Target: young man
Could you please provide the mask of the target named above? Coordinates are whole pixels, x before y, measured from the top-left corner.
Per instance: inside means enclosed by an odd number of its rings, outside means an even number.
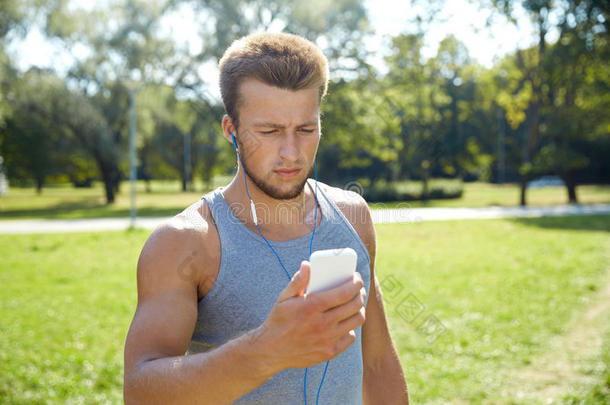
[[[238,151],[238,172],[228,186],[216,189],[153,232],[143,248],[137,267],[138,305],[125,343],[124,394],[126,404],[296,404],[317,402],[324,404],[408,404],[406,381],[387,325],[380,288],[374,273],[376,237],[368,206],[360,196],[308,179],[321,137],[320,103],[327,90],[327,61],[317,47],[303,38],[287,34],[255,34],[234,42],[220,61],[220,88],[227,113],[222,122],[224,136]],[[350,280],[331,290],[305,294],[310,274],[309,251],[351,246],[358,254],[357,270]]]

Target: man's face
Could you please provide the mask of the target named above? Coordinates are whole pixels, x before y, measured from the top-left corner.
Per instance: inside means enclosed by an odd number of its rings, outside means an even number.
[[[312,166],[320,137],[320,124],[317,88],[299,90],[295,91],[277,88],[249,78],[240,85],[241,106],[239,110],[239,129],[235,133],[244,169],[253,182],[265,193],[274,199],[292,199],[300,195]],[[292,173],[284,172],[287,170],[296,170]]]

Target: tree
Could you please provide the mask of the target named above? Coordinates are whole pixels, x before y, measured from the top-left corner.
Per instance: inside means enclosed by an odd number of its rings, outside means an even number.
[[[13,107],[2,138],[2,153],[6,155],[7,168],[19,178],[31,177],[35,182],[39,193],[47,176],[58,173],[69,173],[71,169],[83,169],[78,159],[85,156],[94,161],[105,184],[107,202],[115,200],[113,188],[117,156],[116,150],[113,146],[112,133],[104,118],[88,98],[69,90],[61,79],[49,72],[38,69],[31,69],[19,82],[10,100]]]
[[[213,173],[218,162],[218,154],[220,150],[218,143],[221,139],[219,134],[222,111],[219,106],[210,109],[208,103],[194,100],[177,100],[174,89],[165,85],[159,86],[149,85],[137,93],[138,115],[138,151],[140,163],[139,170],[144,179],[148,179],[153,177],[162,178],[178,176],[182,181],[182,190],[186,191],[195,171],[201,174],[205,183],[210,187]],[[185,152],[190,149],[190,158],[186,159]],[[184,147],[187,141],[189,147]],[[189,167],[184,167],[190,161]]]
[[[366,13],[362,0],[349,0],[301,2],[286,0],[264,1],[232,0],[217,1],[197,0],[182,0],[182,3],[193,5],[201,17],[206,19],[207,23],[201,25],[201,35],[205,47],[197,57],[201,61],[211,58],[217,61],[233,40],[250,33],[271,30],[282,30],[303,36],[319,44],[329,59],[332,72],[347,71],[356,71],[367,66],[364,62],[365,55],[362,39],[370,30]]]
[[[546,170],[551,170],[559,175],[566,185],[569,203],[577,203],[576,186],[579,180],[578,172],[589,165],[595,149],[606,150],[606,154],[610,154],[608,147],[610,119],[607,113],[610,109],[608,66],[609,58],[607,32],[595,31],[587,21],[589,17],[580,24],[575,23],[562,26],[559,40],[548,48],[544,69],[548,85],[548,108],[545,112],[546,118],[546,139],[535,164]]]
[[[154,83],[161,80],[163,73],[157,67],[170,60],[174,49],[170,40],[155,36],[160,18],[173,2],[153,3],[136,0],[125,0],[110,9],[103,7],[94,8],[90,11],[68,6],[69,0],[58,0],[48,5],[45,30],[49,36],[62,39],[68,48],[83,45],[91,51],[87,57],[77,60],[74,66],[70,69],[67,80],[70,85],[80,90],[81,94],[90,100],[89,105],[94,107],[105,121],[103,132],[110,131],[110,136],[96,137],[98,144],[90,146],[98,153],[98,163],[105,186],[108,204],[114,202],[114,194],[118,191],[122,172],[126,172],[127,164],[124,158],[127,154],[119,151],[125,150],[128,126],[128,88],[133,82]],[[109,156],[108,149],[113,149],[112,159],[102,159],[103,156]],[[111,144],[98,142],[102,138],[110,140]]]
[[[378,108],[383,102],[379,86],[374,77],[370,76],[365,76],[349,81],[342,79],[331,82],[329,86],[327,97],[322,107],[322,132],[317,161],[319,171],[327,181],[337,182],[344,181],[348,177],[365,177],[372,181],[382,178],[390,178],[392,174],[391,165],[398,159],[392,135],[388,133],[383,120],[383,116],[379,114]]]
[[[476,76],[481,74],[482,69],[474,64],[471,60],[465,45],[456,39],[453,35],[449,35],[440,42],[437,54],[431,61],[440,80],[441,89],[448,98],[450,102],[439,107],[439,111],[441,119],[438,130],[441,138],[442,147],[436,157],[439,169],[436,173],[440,175],[456,175],[461,178],[477,178],[485,181],[489,180],[489,168],[492,162],[491,147],[489,140],[494,138],[494,133],[488,125],[480,122],[481,118],[476,116],[491,114],[489,110],[485,110],[485,102],[481,99],[477,85],[480,81]]]
[[[238,37],[264,28],[283,29],[303,35],[322,46],[330,57],[335,73],[341,69],[350,73],[368,67],[364,62],[362,38],[367,28],[366,14],[361,0],[343,0],[336,2],[321,2],[315,5],[282,0],[271,2],[254,2],[231,0],[219,2],[171,0],[153,3],[137,0],[122,0],[112,8],[99,7],[86,11],[75,6],[68,0],[58,0],[40,5],[44,16],[44,30],[48,36],[61,39],[68,49],[83,46],[91,51],[86,56],[76,60],[67,78],[69,87],[79,89],[103,115],[117,151],[125,149],[127,126],[127,83],[135,81],[153,86],[167,85],[174,87],[176,99],[191,98],[191,108],[196,110],[197,118],[189,121],[194,125],[189,131],[171,122],[156,122],[154,130],[167,136],[172,135],[187,135],[209,140],[206,144],[195,148],[207,154],[207,158],[201,164],[210,173],[214,171],[215,156],[218,150],[211,138],[217,131],[210,131],[201,124],[217,117],[218,101],[210,97],[206,90],[207,83],[195,72],[204,63],[217,62],[223,51]],[[193,7],[209,23],[201,25],[204,48],[196,56],[175,45],[170,38],[161,37],[158,28],[163,15],[184,5]],[[125,166],[124,154],[118,154],[117,167],[110,169],[114,174],[105,177],[114,178],[113,190],[118,190],[118,181]],[[151,143],[141,143],[140,156],[150,155]],[[164,156],[174,167],[183,166],[175,157]],[[151,168],[142,167],[144,173]],[[210,178],[206,172],[204,178]]]
[[[57,170],[58,152],[58,146],[60,142],[60,134],[53,126],[52,98],[56,89],[62,86],[62,82],[57,77],[42,71],[35,69],[26,74],[14,87],[8,95],[7,100],[12,106],[10,113],[6,119],[0,147],[0,155],[4,156],[6,165],[12,177],[18,180],[33,179],[35,184],[37,192],[41,193],[46,178]]]
[[[12,30],[19,29],[22,34],[24,28],[22,24],[26,17],[26,9],[29,4],[27,1],[3,0],[0,4],[0,40],[4,39]]]
[[[59,125],[67,136],[72,136],[82,149],[86,151],[95,161],[105,188],[106,201],[109,205],[114,202],[119,177],[118,164],[119,156],[115,140],[115,133],[108,125],[107,119],[91,101],[81,94],[65,90],[56,96],[61,99],[56,101],[56,115],[60,121]]]
[[[551,70],[569,72],[570,59],[564,59],[561,64],[557,65],[558,54],[569,55],[565,51],[549,56],[547,38],[548,31],[553,28],[559,30],[558,44],[572,43],[578,49],[584,49],[577,43],[584,42],[588,46],[593,47],[606,43],[610,13],[610,8],[605,3],[592,0],[567,0],[560,3],[552,0],[489,0],[481,3],[491,5],[515,22],[514,11],[517,4],[527,11],[537,28],[537,41],[536,52],[518,50],[516,57],[523,76],[521,95],[528,98],[527,107],[519,109],[527,114],[528,136],[523,145],[523,159],[520,169],[521,205],[526,205],[526,191],[527,183],[537,169],[545,169],[552,166],[562,176],[567,187],[570,202],[577,202],[576,191],[576,180],[571,174],[573,170],[587,163],[580,153],[568,152],[568,139],[574,136],[574,131],[564,131],[559,123],[562,117],[555,114],[553,102],[557,101],[555,89],[557,82],[553,82]],[[544,140],[548,128],[554,128],[554,133],[550,136],[556,139],[567,138],[561,141],[564,153],[557,153],[557,141],[551,142],[545,149],[544,156],[537,158]],[[577,52],[579,57],[587,58],[587,53]],[[575,87],[571,85],[572,90],[567,92],[575,95]],[[549,158],[558,160],[551,164]],[[552,12],[558,16],[551,17]]]
[[[402,34],[392,38],[393,53],[386,58],[390,72],[383,78],[384,100],[394,119],[388,120],[389,128],[398,139],[399,163],[398,178],[416,177],[423,180],[422,199],[428,199],[428,183],[432,172],[439,167],[452,165],[447,159],[455,159],[455,154],[445,152],[445,140],[451,138],[451,128],[457,128],[457,121],[451,126],[451,114],[442,115],[451,108],[452,97],[447,93],[446,81],[455,79],[449,63],[451,51],[446,51],[450,46],[447,40],[438,57],[425,61],[422,55],[423,34]],[[457,119],[457,111],[453,118]],[[457,99],[455,106],[457,110]]]

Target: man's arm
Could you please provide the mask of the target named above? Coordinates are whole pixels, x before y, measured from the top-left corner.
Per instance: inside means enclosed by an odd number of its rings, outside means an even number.
[[[373,274],[373,262],[371,257],[371,283],[368,302],[366,309],[366,319],[362,331],[362,336],[364,371],[363,384],[363,404],[381,403],[386,404],[409,404],[406,381],[398,354],[390,336],[384,311],[382,296],[377,278]]]
[[[305,261],[279,296],[264,323],[251,331],[208,352],[184,356],[195,326],[197,315],[198,286],[204,276],[205,261],[219,253],[219,246],[204,237],[206,230],[195,230],[186,221],[155,230],[145,245],[138,263],[138,305],[125,343],[124,396],[125,404],[221,404],[230,403],[261,385],[274,374],[287,368],[305,368],[336,357],[356,340],[354,330],[364,323],[364,309],[361,295],[364,291],[362,279],[357,274],[340,286],[327,291],[303,295],[309,279],[309,264]],[[207,250],[208,254],[193,254],[202,250]],[[183,265],[189,263],[189,270],[184,271]]]
[[[406,381],[397,351],[392,341],[387,323],[380,286],[375,274],[374,269],[376,250],[376,234],[369,207],[365,200],[355,192],[344,192],[348,195],[339,206],[362,240],[366,247],[370,257],[370,280],[369,295],[365,315],[365,322],[362,327],[362,344],[364,369],[363,382],[363,404],[409,404]]]
[[[184,356],[192,335],[197,315],[198,285],[204,260],[200,250],[205,246],[202,236],[206,231],[193,229],[192,225],[175,219],[173,224],[160,227],[151,234],[142,251],[137,268],[138,300],[136,311],[126,339],[124,373],[124,398],[126,404],[216,404],[229,403],[259,386],[273,374],[267,367],[255,344],[256,329],[209,352]]]

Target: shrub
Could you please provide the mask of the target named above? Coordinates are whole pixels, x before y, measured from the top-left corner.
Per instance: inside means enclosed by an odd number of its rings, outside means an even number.
[[[399,182],[392,182],[378,181],[367,185],[368,182],[358,182],[366,184],[362,188],[365,199],[370,202],[414,201],[417,200],[422,200],[422,182],[405,181]],[[461,198],[463,191],[463,183],[458,179],[454,180],[440,179],[432,179],[428,185],[428,199],[442,199]]]

